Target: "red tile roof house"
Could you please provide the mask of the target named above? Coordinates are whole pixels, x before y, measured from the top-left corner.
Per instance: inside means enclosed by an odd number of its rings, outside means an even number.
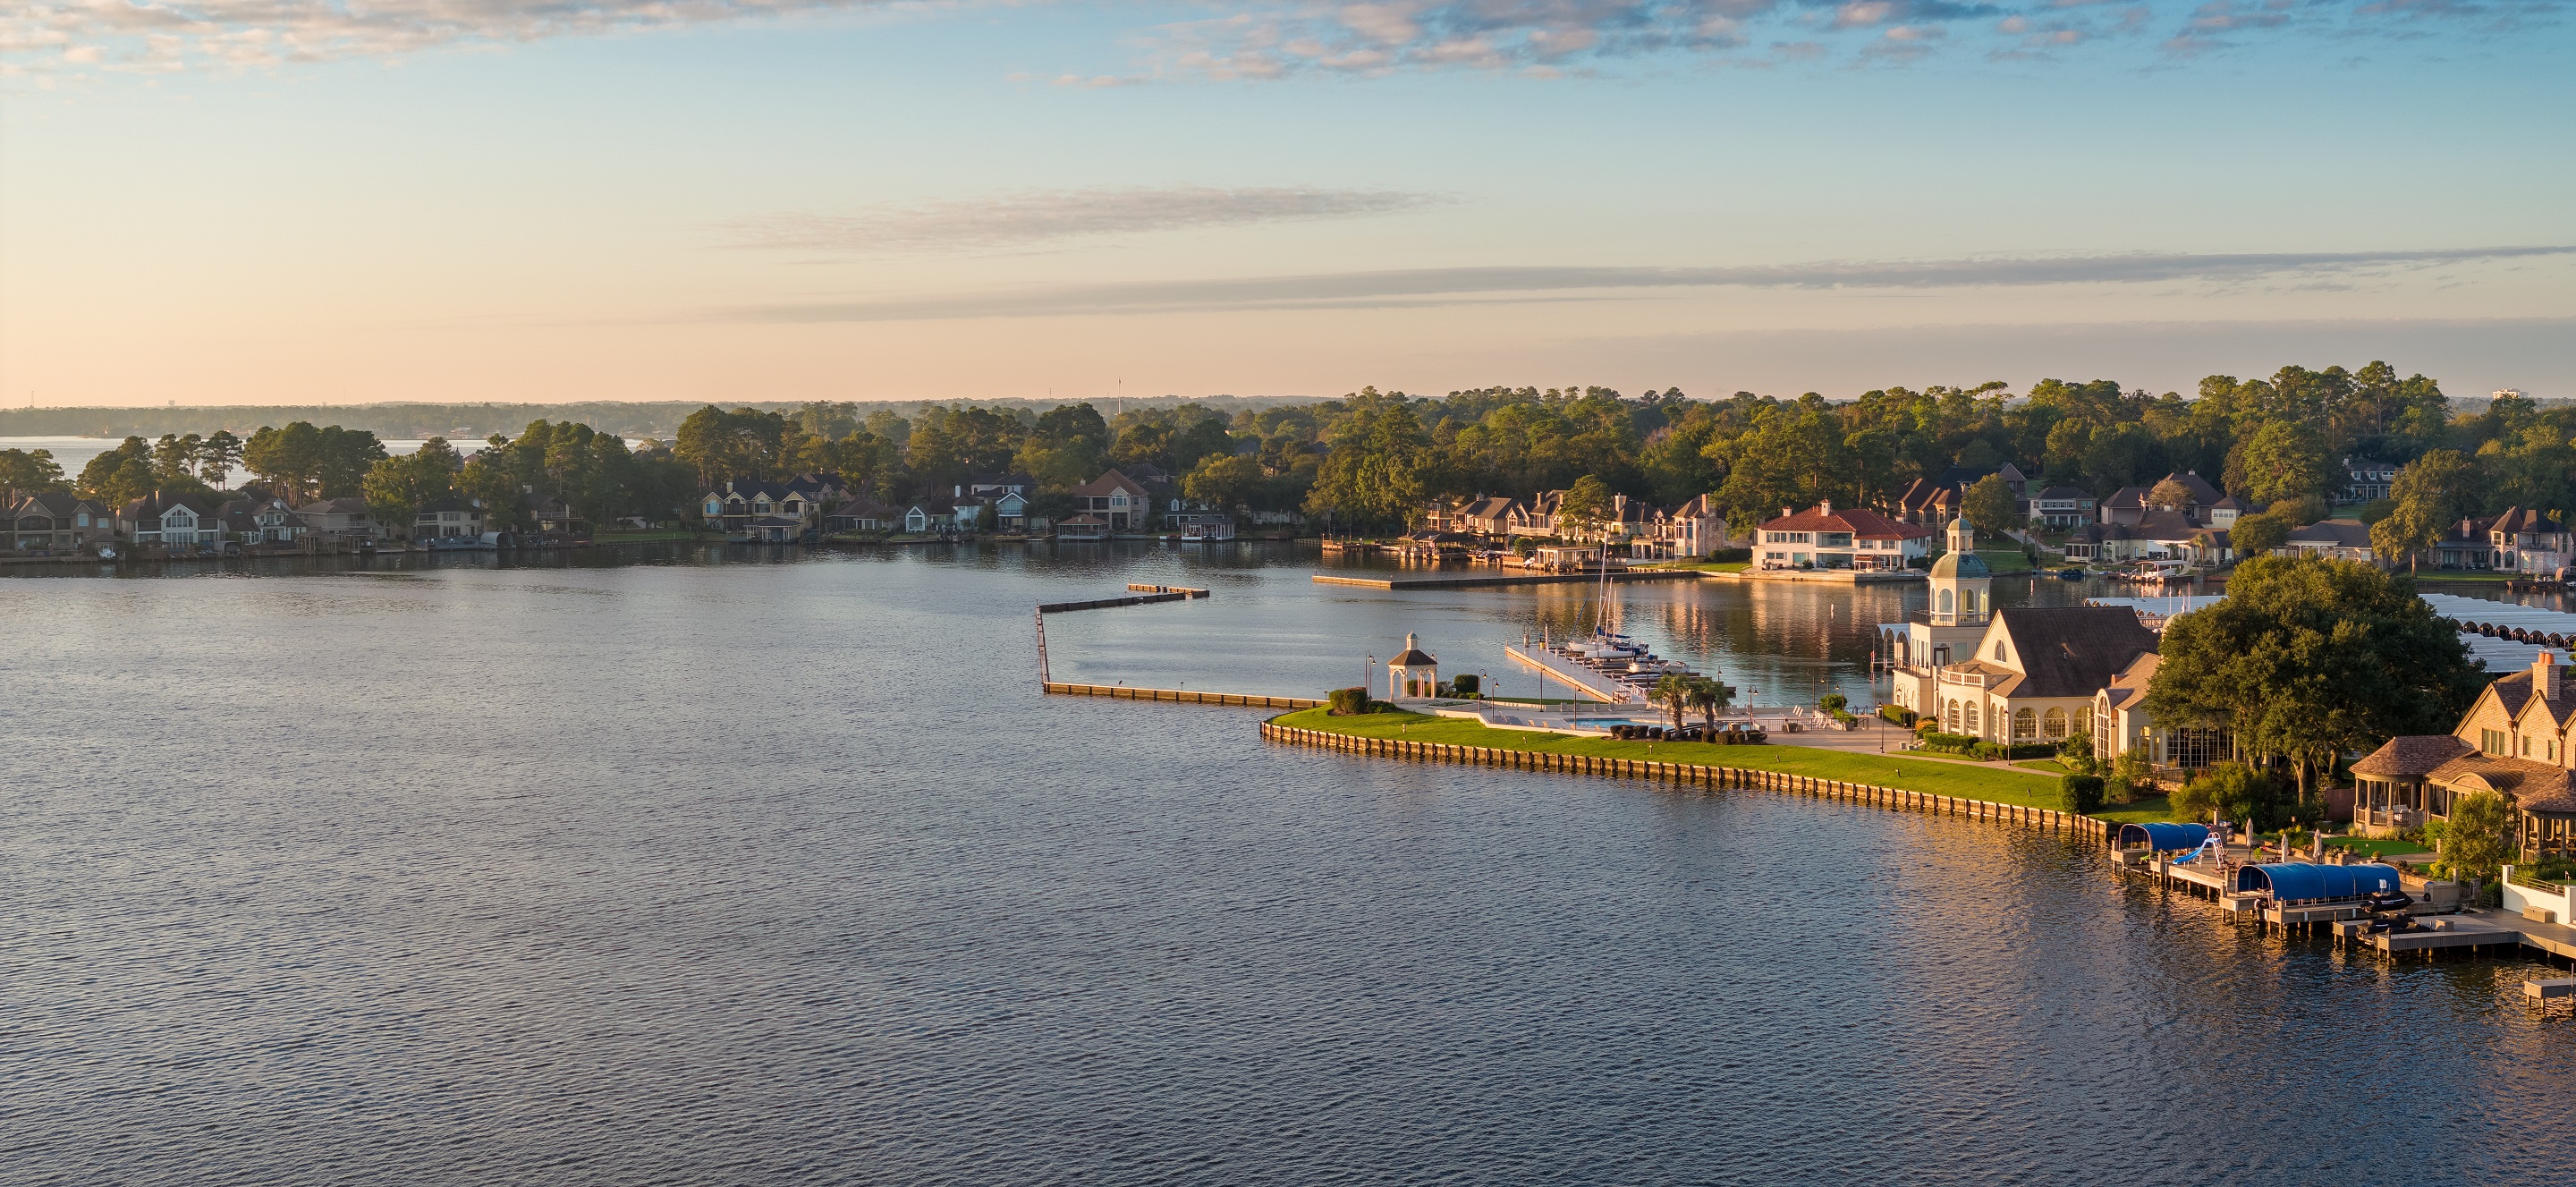
[[[1875,571],[1905,569],[1910,561],[1927,556],[1932,533],[1928,528],[1897,522],[1877,512],[1863,509],[1836,510],[1829,500],[1801,513],[1784,507],[1782,517],[1765,523],[1757,530],[1754,561],[1758,567],[1837,569]]]

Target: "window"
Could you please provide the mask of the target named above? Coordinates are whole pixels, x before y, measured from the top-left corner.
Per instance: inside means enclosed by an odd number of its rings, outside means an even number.
[[[1995,646],[1994,653],[1994,658],[1999,662],[2005,661],[2007,657],[2006,645],[2004,641],[1999,640]]]
[[[2503,730],[2481,729],[2479,747],[2481,751],[2492,756],[2504,756],[2508,753],[2506,736]]]
[[[1952,699],[1946,702],[1945,719],[1945,727],[1946,731],[1954,734],[1960,732],[1961,718],[1961,706],[1957,700]]]
[[[1953,611],[1953,595],[1951,590],[1943,589],[1937,594],[1937,604],[1938,612],[1946,614]]]
[[[2036,714],[2033,709],[2026,707],[2013,712],[2013,737],[2015,741],[2022,741],[2036,738],[2038,730]],[[2062,717],[2062,711],[2053,709],[2051,712]]]
[[[2053,707],[2046,712],[2042,724],[2042,736],[2048,740],[2054,741],[2064,739],[2068,733],[2068,718],[2064,709]]]
[[[1964,706],[1964,721],[1966,732],[1973,735],[1979,733],[1979,707],[1975,702],[1971,701]]]

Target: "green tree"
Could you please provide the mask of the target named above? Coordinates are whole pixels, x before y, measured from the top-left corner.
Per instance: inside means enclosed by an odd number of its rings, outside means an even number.
[[[2491,882],[2498,877],[2501,865],[2514,857],[2518,847],[2519,813],[2505,797],[2493,791],[2479,791],[2455,800],[2439,845],[2441,860],[2454,877]]]
[[[1971,522],[1983,531],[2000,534],[2016,526],[2014,513],[2015,497],[2010,486],[1997,474],[1990,474],[1971,485],[1965,493],[1962,504]]]
[[[374,463],[362,483],[362,492],[375,522],[407,531],[416,521],[421,506],[450,495],[455,474],[447,462],[453,455],[442,440],[437,442],[446,456],[425,451],[408,456],[387,458]]]
[[[1615,512],[1613,493],[1606,482],[1595,475],[1585,475],[1570,486],[1560,500],[1556,517],[1560,535],[1579,538],[1598,533]]]
[[[2457,450],[2434,450],[2399,469],[2389,492],[2393,510],[2372,529],[2373,551],[2390,563],[2403,559],[2413,566],[2422,552],[2435,546],[2458,520],[2466,516],[2484,497],[2485,478],[2477,463]]]
[[[1659,677],[1649,691],[1654,702],[1665,706],[1671,717],[1671,728],[1677,731],[1682,727],[1684,714],[1692,699],[1694,678],[1678,673],[1668,673]]]
[[[2177,479],[2169,477],[2159,480],[2150,490],[2146,498],[2146,505],[2151,508],[2163,510],[2186,510],[2195,505],[2196,497],[2190,487]]]
[[[0,491],[40,492],[62,489],[65,484],[65,474],[49,449],[24,450],[12,448],[0,450]]]
[[[1693,679],[1689,696],[1691,705],[1702,712],[1706,725],[1714,732],[1718,717],[1728,709],[1737,690],[1714,678],[1702,676]]]
[[[1223,454],[1205,457],[1183,480],[1183,493],[1189,498],[1208,506],[1230,510],[1249,506],[1262,497],[1268,481],[1259,462],[1251,456]]]
[[[199,478],[210,485],[225,487],[232,472],[241,467],[243,456],[243,442],[228,430],[219,429],[206,437],[199,451]]]
[[[2274,827],[2286,817],[2277,784],[2269,773],[2237,762],[2215,764],[2196,775],[2170,797],[2169,806],[2177,817],[2199,821],[2207,821],[2212,814],[2250,829]]]
[[[2264,503],[2303,495],[2322,494],[2339,484],[2341,476],[2329,451],[2321,428],[2308,421],[2277,421],[2265,425],[2239,446],[2241,453],[2231,473],[2229,485]]]
[[[2230,527],[2230,545],[2241,558],[2263,555],[2279,548],[2285,543],[2292,526],[2282,516],[2266,513],[2239,516]]]
[[[119,445],[94,456],[86,463],[77,480],[76,489],[85,496],[117,506],[130,499],[150,493],[152,474],[150,445],[139,436],[128,436]]]
[[[2416,594],[2411,578],[2388,574],[2367,563],[2272,555],[2247,560],[2232,574],[2226,600],[2172,620],[2159,647],[2162,659],[2144,702],[2150,715],[2169,726],[2230,730],[2241,752],[2289,761],[2305,801],[2310,770],[2340,752],[2371,749],[2393,735],[2443,732],[2485,683],[2457,636]]]

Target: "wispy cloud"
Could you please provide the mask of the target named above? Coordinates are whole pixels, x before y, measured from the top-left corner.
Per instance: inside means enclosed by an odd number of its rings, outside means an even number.
[[[904,207],[882,207],[851,214],[786,213],[727,224],[731,247],[900,253],[977,251],[1026,246],[1049,241],[1219,227],[1350,218],[1406,212],[1451,201],[1446,195],[1363,189],[1185,186],[1181,187],[1035,191]]]
[[[1853,61],[1909,61],[1949,44],[1985,50],[1992,56],[2034,58],[2097,42],[2127,40],[2187,56],[2269,35],[2410,33],[2436,27],[2488,35],[2545,22],[2563,12],[2570,0],[2172,0],[2157,5],[2115,0],[1314,0],[1218,0],[1214,16],[1140,31],[1147,61],[1138,73],[1064,73],[1051,80],[1070,87],[1117,86],[1152,79],[1257,79],[1469,69],[1549,76],[1605,69],[1619,60],[1678,53],[1754,65],[1842,50]],[[545,39],[841,11],[937,9],[958,0],[70,0],[0,6],[0,70],[255,68],[352,58],[391,59],[456,45],[508,45]]]
[[[1929,261],[1855,261],[1748,267],[1479,267],[1059,286],[943,296],[762,306],[720,311],[716,319],[759,322],[849,322],[1404,307],[1508,301],[1600,299],[1663,289],[1733,287],[1769,289],[1928,289],[2086,284],[2276,282],[2296,283],[2473,262],[2576,255],[2576,245],[2368,252],[2247,254],[2138,254],[1977,258]]]

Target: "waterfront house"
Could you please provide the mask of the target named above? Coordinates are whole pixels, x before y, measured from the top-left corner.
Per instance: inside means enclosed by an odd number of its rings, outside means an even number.
[[[2213,526],[2212,513],[2225,498],[2217,489],[2193,472],[2170,473],[2155,483],[2120,488],[2100,503],[2100,515],[2104,523],[2137,526],[2151,511],[2159,509],[2179,511],[2195,526]],[[2161,508],[2149,508],[2147,501],[2154,488],[2168,481],[2176,483],[2189,493],[2189,499],[2180,505]],[[2240,504],[2230,512],[2242,509]]]
[[[1454,525],[1447,530],[1494,539],[1509,537],[1512,512],[1520,506],[1520,500],[1498,496],[1483,496],[1469,501],[1454,515]]]
[[[2330,519],[2296,528],[2289,532],[2281,550],[2290,555],[2313,556],[2336,560],[2370,561],[2373,556],[2369,526],[2352,519]]]
[[[304,530],[303,520],[281,499],[270,498],[262,500],[237,499],[218,508],[217,512],[225,537],[246,547],[294,542]]]
[[[2351,767],[2357,782],[2355,825],[2367,835],[2383,835],[2447,818],[2458,797],[2487,790],[2504,795],[2519,812],[2521,860],[2576,853],[2576,756],[2576,685],[2555,651],[2543,649],[2529,668],[2503,676],[2488,684],[2450,734],[2396,737]]]
[[[6,519],[8,532],[0,536],[0,544],[26,551],[66,552],[84,547],[96,537],[113,533],[113,519],[102,505],[61,490],[24,495],[11,502],[0,498],[0,519]]]
[[[573,532],[576,517],[573,508],[561,498],[549,497],[538,501],[534,508],[532,518],[538,532],[560,534]]]
[[[424,503],[415,513],[409,536],[416,540],[479,538],[484,534],[485,516],[479,502],[452,496]]]
[[[2143,704],[2161,658],[2154,650],[2139,654],[2096,694],[2090,716],[2095,756],[2107,762],[2133,750],[2143,750],[2152,769],[2181,776],[2231,758],[2232,739],[2225,730],[2190,727],[2168,728],[2156,723]]]
[[[1974,550],[1974,526],[1963,513],[1948,524],[1947,550],[1929,566],[1926,608],[1908,613],[1901,622],[1879,624],[1881,659],[1889,666],[1895,680],[1894,703],[1928,716],[1934,711],[1937,669],[1970,654],[1983,636],[1991,615],[1991,572]]]
[[[305,526],[305,534],[327,540],[362,540],[374,538],[375,530],[365,499],[353,497],[341,497],[316,502],[293,510]]]
[[[2487,527],[2496,568],[2553,579],[2568,565],[2571,549],[2570,534],[2555,513],[2517,506],[2509,508]]]
[[[875,531],[889,531],[894,529],[900,513],[864,493],[856,493],[842,499],[824,516],[825,529],[832,532]]]
[[[1896,500],[1894,518],[1901,522],[1917,525],[1942,524],[1956,518],[1962,507],[1962,495],[1957,487],[1938,483],[1931,479],[1919,478],[1912,481]]]
[[[157,491],[152,494],[131,500],[120,509],[116,521],[116,531],[137,544],[158,544],[166,547],[184,549],[219,545],[222,532],[220,518],[208,507],[186,497],[172,497]]]
[[[1151,495],[1144,484],[1117,469],[1111,469],[1089,482],[1075,488],[1072,493],[1076,510],[1097,516],[1105,521],[1112,532],[1142,532],[1147,526],[1151,512]]]
[[[1896,570],[1908,567],[1909,562],[1928,555],[1929,528],[1898,522],[1878,512],[1864,509],[1837,510],[1829,500],[1802,512],[1783,507],[1781,517],[1761,524],[1756,534],[1754,563],[1765,568],[1813,568],[1871,571]]]
[[[2142,655],[2153,651],[2158,637],[2127,607],[2068,606],[2060,607],[2013,607],[1995,611],[1983,635],[1967,655],[1937,669],[1929,686],[1915,685],[1912,709],[1933,711],[1945,732],[1964,734],[2002,743],[2059,742],[2072,733],[2092,734],[2091,718],[2098,694]]]
[[[1508,513],[1505,529],[1506,537],[1553,537],[1557,534],[1556,515],[1566,491],[1560,489],[1538,492],[1531,500],[1514,502]]]
[[[2054,529],[2072,529],[2091,524],[2095,517],[2095,501],[2089,492],[2077,487],[2059,485],[2045,488],[2029,499],[2029,521]]]
[[[2482,571],[2496,568],[2497,554],[2489,534],[2489,528],[2495,520],[2491,517],[2468,517],[2450,525],[2444,536],[2429,552],[2432,565],[2440,569]]]
[[[1079,512],[1060,521],[1056,526],[1056,538],[1068,540],[1108,540],[1113,532],[1109,521],[1102,515],[1090,512]]]
[[[699,506],[707,525],[720,528],[731,542],[775,542],[799,537],[822,522],[822,498],[843,493],[837,483],[825,482],[812,475],[802,475],[797,482],[733,479],[700,497]]]

